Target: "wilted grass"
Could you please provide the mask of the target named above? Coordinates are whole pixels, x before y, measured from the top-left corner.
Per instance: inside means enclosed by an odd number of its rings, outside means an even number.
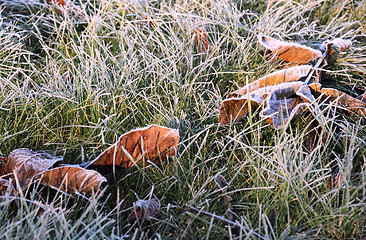
[[[309,153],[302,145],[307,118],[301,118],[282,131],[274,130],[254,113],[241,122],[225,126],[218,125],[218,108],[227,93],[283,66],[278,62],[267,59],[257,40],[257,34],[261,33],[318,47],[323,40],[341,37],[353,39],[354,44],[350,50],[339,54],[337,61],[327,67],[324,85],[331,85],[355,95],[364,93],[366,64],[365,7],[363,1],[185,1],[133,1],[115,0],[81,1],[80,4],[89,17],[84,28],[71,16],[60,16],[46,4],[20,0],[11,2],[18,15],[10,14],[10,1],[0,1],[6,8],[1,12],[0,46],[0,155],[6,156],[14,149],[24,147],[36,150],[45,150],[64,157],[66,163],[79,163],[91,160],[129,130],[154,123],[179,129],[181,138],[177,156],[158,165],[152,164],[130,168],[109,178],[108,185],[102,196],[89,200],[60,194],[45,196],[34,190],[26,196],[19,194],[14,197],[5,196],[1,198],[0,239],[48,238],[55,239],[109,239],[128,237],[133,238],[190,239],[253,238],[251,234],[230,229],[222,223],[187,212],[186,204],[224,217],[227,208],[223,202],[223,194],[231,197],[233,218],[246,227],[268,238],[331,239],[365,238],[366,183],[364,169],[365,143],[364,120],[336,116],[330,107],[324,135],[327,141]],[[127,220],[134,200],[153,197],[160,199],[162,208],[151,221],[131,222]],[[194,45],[192,30],[202,26],[208,31],[210,46],[206,52],[200,52]],[[343,176],[340,186],[327,189],[328,178],[339,171]],[[213,180],[220,173],[230,183],[225,194],[218,187]],[[152,16],[153,24],[143,18],[143,14]],[[332,133],[332,125],[337,125],[340,131]]]

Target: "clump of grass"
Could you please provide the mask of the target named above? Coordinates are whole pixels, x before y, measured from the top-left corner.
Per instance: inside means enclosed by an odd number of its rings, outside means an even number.
[[[49,151],[64,156],[66,163],[85,162],[94,158],[127,131],[154,123],[179,129],[181,138],[177,156],[160,164],[147,164],[122,171],[115,176],[108,176],[109,181],[103,195],[89,201],[58,194],[48,201],[35,190],[28,196],[2,197],[0,220],[2,238],[27,238],[28,234],[56,239],[79,238],[141,238],[235,238],[254,237],[249,233],[239,232],[211,219],[186,213],[188,205],[224,216],[227,209],[223,203],[223,193],[214,183],[215,176],[222,174],[230,184],[225,194],[231,197],[233,219],[267,238],[363,238],[365,231],[364,131],[363,120],[357,119],[335,118],[330,107],[328,127],[337,124],[341,131],[328,135],[325,145],[309,152],[302,146],[307,119],[300,119],[283,131],[275,131],[253,113],[241,122],[225,126],[218,125],[218,108],[226,94],[270,72],[279,66],[278,62],[268,61],[257,41],[257,34],[261,33],[314,46],[320,44],[322,40],[337,37],[353,38],[354,44],[350,52],[340,54],[325,78],[337,81],[336,87],[358,94],[364,89],[365,49],[363,30],[365,9],[358,3],[338,1],[310,3],[306,1],[271,1],[267,3],[238,1],[165,2],[116,1],[100,0],[96,1],[80,1],[81,8],[89,15],[85,29],[81,30],[68,15],[60,16],[47,5],[40,2],[31,12],[25,8],[4,8],[0,36],[0,155],[7,156],[13,149],[22,147]],[[151,221],[129,222],[128,217],[134,200],[153,197],[160,199],[162,208]],[[195,27],[203,27],[208,31],[209,49],[202,53],[195,48],[191,32]],[[327,189],[328,177],[339,171],[344,175],[340,185],[331,189]],[[14,9],[19,10],[19,19],[26,19],[17,23],[18,15],[11,20]],[[45,23],[47,31],[39,31],[38,21]],[[36,41],[29,43],[25,40],[31,35]],[[18,210],[9,215],[15,202]],[[144,18],[150,14],[154,25]]]

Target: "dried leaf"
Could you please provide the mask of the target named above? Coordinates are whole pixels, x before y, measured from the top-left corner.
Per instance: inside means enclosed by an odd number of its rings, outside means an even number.
[[[327,50],[328,54],[331,50],[331,47],[334,46],[335,46],[338,51],[343,51],[347,49],[352,45],[352,42],[353,41],[340,38],[336,38],[330,41],[326,41],[321,44],[320,49],[325,50]]]
[[[339,172],[335,175],[329,176],[328,178],[327,187],[328,189],[332,189],[340,187],[343,177],[342,173]]]
[[[238,121],[249,112],[249,109],[256,109],[263,102],[265,97],[275,89],[274,86],[279,85],[282,83],[294,82],[303,79],[305,79],[311,70],[312,66],[308,65],[300,66],[293,67],[275,72],[265,76],[233,92],[228,95],[228,99],[224,100],[222,104],[220,109],[219,122],[223,124],[233,121]]]
[[[106,181],[106,178],[99,173],[93,170],[89,170],[76,166],[63,166],[45,171],[36,176],[36,179],[40,179],[42,184],[44,185],[53,187],[65,192],[69,193],[73,193],[78,192],[90,197],[93,193],[97,194],[100,190],[101,183]]]
[[[207,50],[209,46],[208,40],[207,35],[208,37],[207,31],[202,27],[198,27],[192,30],[192,35],[194,39],[194,43],[198,50],[198,51],[203,52]]]
[[[43,152],[34,152],[28,149],[23,148],[21,149],[17,149],[11,152],[8,158],[7,163],[5,167],[5,173],[12,173],[16,174],[21,188],[27,187],[30,182],[35,175],[48,169],[56,162],[62,160],[62,157],[56,157],[47,153]]]
[[[308,126],[306,130],[305,129],[306,133],[304,137],[304,144],[306,148],[310,151],[314,150],[315,149],[320,138],[320,133],[322,129],[318,121],[314,120],[308,125]]]
[[[265,118],[268,123],[272,125],[276,129],[280,129],[284,127],[293,119],[304,114],[305,110],[308,110],[311,106],[311,105],[315,100],[311,93],[310,88],[302,82],[292,82],[288,83],[283,83],[272,87],[271,92],[266,102],[266,108],[259,113],[260,117]]]
[[[216,184],[217,184],[220,189],[224,189],[229,186],[228,185],[228,184],[225,178],[220,174],[216,176],[214,180]]]
[[[248,112],[250,108],[256,108],[262,104],[266,99],[266,107],[258,114],[262,117],[267,119],[266,121],[274,127],[274,128],[279,129],[283,128],[290,120],[304,114],[304,111],[309,108],[314,101],[315,100],[312,95],[309,87],[302,82],[287,82],[272,86],[264,87],[244,95],[240,98],[232,98],[224,101],[220,110],[220,123],[226,123],[230,121],[239,120]]]
[[[327,98],[327,100],[332,102],[336,102],[337,106],[339,106],[343,108],[348,110],[348,114],[350,112],[358,113],[357,114],[362,116],[366,116],[366,103],[350,96],[346,94],[335,89],[329,88],[324,88],[319,91]]]
[[[303,65],[301,66],[296,66],[278,71],[272,73],[260,78],[244,87],[237,90],[233,92],[228,95],[228,98],[235,97],[240,97],[248,93],[249,92],[256,90],[260,88],[271,86],[286,82],[300,81],[303,78],[307,77],[307,76],[312,68],[312,66],[310,65]]]
[[[258,35],[259,41],[266,49],[272,51],[276,55],[286,61],[296,63],[306,63],[320,57],[322,57],[322,53],[318,50],[296,43],[287,42],[278,40],[268,36],[262,35]]]
[[[98,156],[95,160],[90,163],[87,167],[92,166],[96,167],[101,166],[103,167],[114,166],[125,168],[129,167],[135,163],[140,163],[142,159],[158,162],[159,158],[165,158],[174,156],[176,153],[176,149],[179,142],[179,134],[177,130],[172,129],[156,125],[152,125],[144,128],[133,130],[121,136],[118,142],[113,145]]]
[[[132,212],[129,218],[129,219],[148,220],[155,215],[158,211],[160,207],[160,203],[158,199],[156,198],[154,198],[150,200],[139,200],[134,203],[132,208]]]
[[[0,176],[3,176],[5,173],[5,169],[7,161],[7,158],[4,157],[0,157]]]
[[[1,196],[5,195],[6,192],[10,193],[8,194],[14,196],[16,192],[15,188],[14,187],[11,182],[11,179],[9,180],[1,178],[0,179],[0,194]]]

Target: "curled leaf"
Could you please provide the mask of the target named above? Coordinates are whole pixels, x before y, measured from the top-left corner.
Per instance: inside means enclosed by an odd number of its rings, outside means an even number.
[[[253,82],[233,92],[228,95],[228,98],[235,97],[240,97],[243,95],[248,93],[248,92],[256,90],[260,88],[271,86],[286,82],[300,81],[301,79],[305,77],[309,74],[312,67],[311,65],[304,65],[300,66],[296,66],[289,68],[277,71],[260,78]]]
[[[263,35],[259,35],[258,37],[260,44],[264,46],[264,47],[272,52],[279,57],[286,61],[294,63],[306,63],[320,57],[322,57],[322,53],[318,50],[296,43],[281,41],[268,36]]]
[[[329,88],[322,88],[320,91],[319,87],[317,90],[321,93],[323,94],[323,98],[326,98],[327,102],[335,102],[338,107],[341,107],[349,113],[353,112],[357,114],[362,116],[366,116],[366,103],[358,99],[352,97],[346,94],[335,89]]]
[[[266,101],[266,105],[267,107],[262,110],[259,115],[264,118],[266,118],[266,121],[270,124],[276,129],[281,129],[286,125],[293,119],[304,114],[305,110],[308,110],[311,106],[315,99],[312,95],[309,87],[302,82],[291,82],[289,83],[283,83],[273,87],[271,92]]]
[[[89,170],[76,166],[63,166],[45,171],[37,175],[36,179],[40,179],[42,184],[44,185],[53,187],[65,192],[69,193],[73,193],[78,192],[90,197],[93,193],[97,194],[100,190],[101,183],[106,181],[106,178],[99,173],[93,170]]]
[[[206,29],[202,27],[197,27],[192,30],[192,35],[194,39],[194,43],[198,50],[198,51],[203,52],[207,50],[209,46],[208,40],[207,37],[208,35]]]
[[[353,41],[340,38],[335,38],[335,39],[328,41],[323,42],[321,46],[320,45],[320,49],[324,51],[325,49],[330,55],[333,53],[331,49],[332,46],[337,47],[335,48],[339,51],[343,51],[347,49],[352,45],[352,42]]]
[[[230,94],[228,99],[224,100],[220,109],[219,122],[225,124],[232,121],[238,121],[250,111],[248,110],[258,108],[272,92],[278,92],[273,95],[270,103],[272,107],[263,112],[263,116],[271,115],[268,111],[273,107],[274,111],[279,111],[280,106],[284,104],[291,107],[295,104],[301,102],[296,102],[294,98],[290,101],[289,96],[285,95],[281,98],[286,99],[286,103],[277,101],[273,98],[281,99],[279,95],[282,93],[287,93],[285,89],[291,86],[298,86],[298,88],[303,85],[303,82],[298,82],[307,77],[312,67],[308,64],[303,66],[298,66],[278,71],[263,77]],[[295,94],[294,91],[290,90],[291,94]],[[310,97],[307,92],[308,98]],[[278,123],[278,120],[274,121]],[[294,84],[290,83],[297,82]],[[282,85],[287,84],[289,85]]]
[[[177,130],[172,129],[156,125],[152,125],[147,127],[133,130],[121,136],[117,143],[116,143],[102,153],[86,167],[92,166],[96,167],[101,166],[103,167],[114,166],[125,168],[129,167],[135,163],[140,163],[142,159],[155,161],[156,163],[160,158],[162,159],[176,155],[176,149],[179,142],[179,134]]]
[[[160,203],[158,199],[156,198],[154,198],[150,200],[139,200],[134,203],[132,209],[132,213],[129,218],[132,219],[144,220],[148,220],[155,215],[158,211],[160,207]]]
[[[56,162],[62,160],[62,158],[53,156],[47,153],[43,152],[34,152],[25,148],[17,149],[11,152],[8,158],[7,163],[5,167],[5,173],[12,173],[16,174],[21,188],[27,187],[30,182],[35,175],[48,169]]]

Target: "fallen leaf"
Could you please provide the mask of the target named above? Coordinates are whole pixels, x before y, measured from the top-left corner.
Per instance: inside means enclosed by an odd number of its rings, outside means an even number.
[[[121,136],[117,143],[114,144],[102,153],[93,161],[85,167],[94,166],[94,167],[103,166],[101,167],[115,166],[125,168],[129,167],[135,163],[140,163],[143,159],[158,162],[160,157],[162,159],[176,155],[176,149],[179,142],[179,134],[177,130],[172,129],[156,125],[152,125],[147,127],[133,130]]]
[[[352,45],[352,42],[353,41],[340,38],[335,38],[335,39],[328,41],[323,42],[321,46],[320,47],[321,50],[327,50],[328,52],[330,51],[332,46],[337,47],[335,48],[339,51],[343,51],[347,49]]]
[[[3,157],[0,157],[0,177],[4,175],[5,173],[5,169],[7,161],[7,158]]]
[[[192,34],[194,41],[195,46],[197,47],[198,51],[203,52],[207,50],[209,46],[208,40],[207,37],[208,35],[206,29],[202,27],[197,27],[192,30]]]
[[[320,138],[320,134],[322,130],[322,128],[318,121],[315,119],[313,119],[309,125],[307,127],[305,131],[306,132],[304,136],[304,146],[310,151],[314,150],[319,142]],[[323,137],[321,141],[324,142],[324,138]]]
[[[7,193],[8,191],[9,195],[14,196],[16,192],[15,188],[14,187],[11,182],[11,180],[0,178],[0,194],[1,196],[5,195],[6,191]]]
[[[47,2],[53,5],[56,9],[59,14],[62,14],[65,10],[66,7],[64,6],[66,5],[64,0],[47,0]]]
[[[299,81],[306,78],[311,70],[312,67],[309,65],[304,65],[302,66],[297,66],[286,69],[280,70],[265,76],[233,92],[228,95],[228,99],[224,100],[220,108],[219,121],[220,123],[224,124],[228,123],[232,121],[238,121],[249,112],[249,109],[255,109],[259,107],[267,96],[269,94],[276,89],[279,89],[279,87],[274,87],[284,83],[295,82]],[[319,80],[316,78],[315,82]],[[300,82],[296,84],[301,84]]]
[[[315,59],[322,57],[322,53],[318,50],[296,43],[281,41],[268,36],[263,35],[259,35],[258,37],[260,44],[277,56],[281,58],[286,61],[294,63],[306,63]]]
[[[328,178],[327,187],[328,189],[332,189],[340,187],[343,177],[342,173],[338,172],[337,174],[329,176]]]
[[[346,94],[335,89],[329,88],[323,88],[319,91],[323,94],[323,98],[326,98],[327,102],[335,102],[337,106],[347,110],[348,113],[354,112],[355,113],[362,116],[366,116],[366,103],[358,99],[352,97]]]
[[[271,86],[286,82],[300,81],[303,78],[307,77],[313,67],[310,65],[302,65],[300,66],[296,66],[274,72],[258,79],[255,81],[229,94],[227,98],[236,97],[240,97],[252,91],[256,90],[260,88]]]
[[[219,188],[223,190],[227,188],[228,186],[228,184],[225,178],[220,174],[218,175],[214,178],[214,180],[215,182]]]
[[[288,83],[283,83],[272,87],[271,91],[266,101],[266,107],[259,113],[260,117],[265,118],[268,123],[272,125],[276,130],[280,129],[284,127],[293,119],[304,114],[305,111],[310,109],[312,104],[315,100],[311,93],[310,89],[307,85],[302,82],[292,82]]]
[[[148,220],[155,215],[158,211],[160,207],[160,203],[158,199],[156,198],[154,198],[150,200],[139,200],[134,203],[133,202],[132,212],[129,218],[130,220],[134,219],[143,220]]]
[[[90,197],[93,193],[97,194],[100,190],[101,183],[106,181],[106,178],[99,173],[93,170],[89,170],[76,166],[63,166],[45,171],[37,175],[35,179],[40,179],[42,184],[44,185],[53,187],[65,192],[69,193],[73,193],[78,192]]]
[[[22,189],[28,186],[28,185],[32,180],[35,175],[48,169],[56,162],[61,161],[63,157],[56,157],[47,153],[43,152],[34,152],[25,148],[17,149],[13,151],[9,154],[7,163],[5,167],[5,174],[9,174],[12,173],[16,174],[17,178]]]

